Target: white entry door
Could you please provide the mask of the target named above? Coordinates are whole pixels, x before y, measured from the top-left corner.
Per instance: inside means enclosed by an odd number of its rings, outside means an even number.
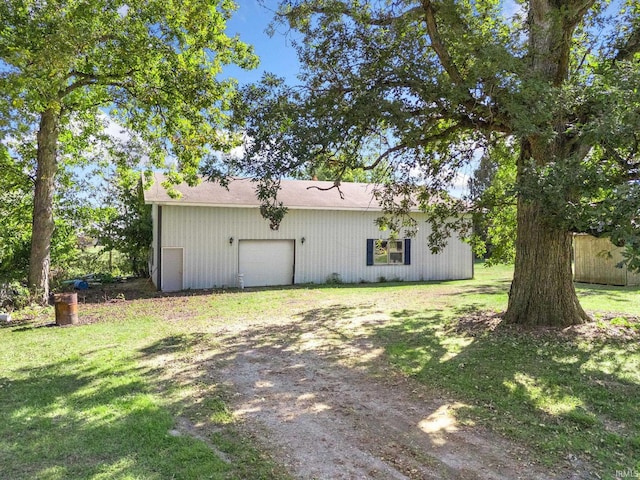
[[[184,259],[183,248],[179,247],[166,247],[162,249],[162,279],[161,290],[167,292],[183,290],[183,265]]]
[[[239,273],[244,275],[244,285],[248,287],[255,286],[289,285],[293,284],[294,268],[294,240],[239,240]]]

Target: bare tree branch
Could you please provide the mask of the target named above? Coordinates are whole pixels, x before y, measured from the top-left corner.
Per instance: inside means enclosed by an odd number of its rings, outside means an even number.
[[[338,189],[337,190],[341,199],[344,199],[344,193],[340,188],[341,182],[340,177],[345,173],[346,169],[346,166],[338,176],[339,178],[335,180],[334,180],[333,184],[329,187],[322,187],[315,185],[307,187],[307,190],[314,189],[321,191],[329,191],[334,189]]]
[[[395,146],[388,149],[382,154],[375,159],[370,165],[363,166],[363,170],[372,170],[376,168],[381,162],[387,158],[393,153],[400,150],[408,148],[408,146],[404,144],[399,144]]]

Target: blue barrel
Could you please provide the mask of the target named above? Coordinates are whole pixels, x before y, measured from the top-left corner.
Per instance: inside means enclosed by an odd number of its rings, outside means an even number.
[[[86,290],[89,288],[89,284],[84,280],[75,280],[73,281],[74,289],[79,290]]]

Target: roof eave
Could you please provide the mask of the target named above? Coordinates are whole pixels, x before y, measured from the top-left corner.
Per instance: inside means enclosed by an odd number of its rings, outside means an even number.
[[[167,200],[145,200],[145,204],[164,206],[197,207],[222,208],[260,208],[260,205],[252,204],[220,204],[205,202],[187,202]],[[359,211],[364,212],[368,211],[377,212],[383,212],[382,208],[378,207],[341,207],[329,206],[325,207],[319,206],[305,206],[285,205],[286,209],[292,210],[342,211]],[[417,209],[416,211],[412,211],[412,213],[420,213]]]

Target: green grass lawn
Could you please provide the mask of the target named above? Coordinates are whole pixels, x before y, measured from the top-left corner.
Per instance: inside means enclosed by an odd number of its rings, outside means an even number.
[[[196,346],[205,347],[208,340],[195,335],[188,326],[174,323],[155,315],[140,315],[137,303],[94,307],[97,313],[104,309],[104,321],[75,327],[31,327],[27,325],[0,329],[0,439],[0,479],[170,479],[284,478],[284,472],[267,459],[237,432],[224,402],[225,393],[215,383],[168,377],[162,374],[163,356],[174,363],[189,356]],[[179,424],[196,425],[203,421],[215,422],[218,427],[213,438],[201,439],[177,428]],[[82,306],[83,311],[91,310],[90,306]]]
[[[511,268],[477,266],[475,280],[419,284],[412,283],[317,286],[237,292],[191,292],[169,297],[120,300],[105,295],[102,301],[80,304],[80,316],[86,324],[66,328],[52,327],[53,311],[17,313],[15,325],[0,328],[0,477],[14,479],[167,479],[286,478],[285,472],[244,435],[227,406],[230,392],[197,369],[199,354],[220,350],[220,332],[238,325],[288,324],[289,342],[296,342],[295,328],[326,327],[348,340],[352,334],[341,320],[374,314],[386,320],[369,326],[364,334],[387,351],[383,361],[463,405],[456,412],[459,422],[482,425],[523,444],[550,467],[568,459],[588,465],[602,478],[614,478],[618,470],[640,471],[640,294],[639,288],[577,285],[582,304],[596,318],[591,325],[559,331],[550,329],[529,330],[502,325],[498,314],[506,308]]]

